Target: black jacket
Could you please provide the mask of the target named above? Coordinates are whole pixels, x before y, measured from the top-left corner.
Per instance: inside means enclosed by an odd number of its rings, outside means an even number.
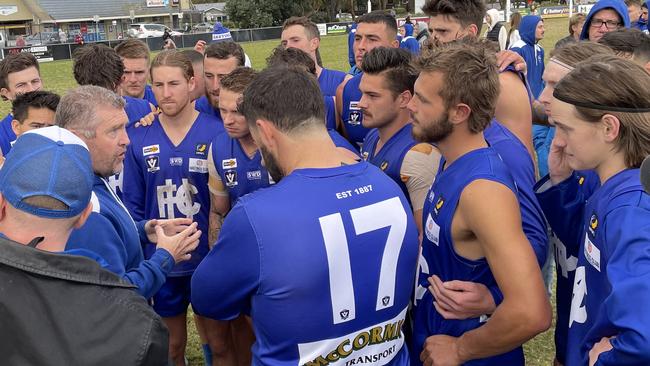
[[[0,365],[166,365],[168,361],[168,333],[164,324],[143,298],[133,290],[133,286],[124,282],[114,274],[103,269],[94,261],[84,257],[46,252],[0,238]]]

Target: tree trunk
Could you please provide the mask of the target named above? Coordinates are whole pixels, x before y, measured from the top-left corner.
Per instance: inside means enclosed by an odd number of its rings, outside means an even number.
[[[329,18],[330,21],[335,21],[335,18],[337,13],[338,1],[336,0],[328,0],[327,3],[327,11]]]

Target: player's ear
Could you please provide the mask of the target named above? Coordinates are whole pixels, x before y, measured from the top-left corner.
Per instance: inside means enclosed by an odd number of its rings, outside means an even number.
[[[620,129],[620,120],[616,116],[609,114],[605,114],[601,119],[603,127],[604,138],[606,142],[612,142],[616,140],[619,135]]]
[[[86,207],[78,217],[73,227],[76,228],[81,228],[85,223],[89,217],[92,212],[93,208],[93,206],[92,202],[89,202],[88,206]]]
[[[256,133],[257,137],[263,145],[269,147],[275,144],[274,139],[275,141],[275,135],[277,131],[273,123],[264,119],[257,119],[255,125]]]
[[[402,92],[398,97],[400,100],[399,102],[400,108],[406,108],[411,99],[412,99],[413,95],[410,90],[406,90]]]
[[[470,24],[466,29],[467,29],[468,36],[469,35],[476,37],[479,35],[479,31],[478,26],[474,24]]]
[[[194,90],[196,86],[196,83],[195,78],[193,75],[188,81],[188,88],[189,92],[195,91]]]
[[[312,49],[317,50],[319,50],[318,49],[320,45],[320,39],[317,37],[315,37],[310,41]]]
[[[13,119],[11,123],[11,127],[15,135],[20,135],[21,131],[20,127],[20,123],[18,120],[14,119]]]
[[[454,124],[459,124],[469,119],[471,112],[471,108],[467,105],[463,103],[460,103],[450,108],[449,117],[449,121]]]

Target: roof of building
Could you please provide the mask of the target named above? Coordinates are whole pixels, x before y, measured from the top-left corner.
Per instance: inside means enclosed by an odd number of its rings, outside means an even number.
[[[195,9],[199,11],[204,12],[211,10],[214,10],[225,11],[225,7],[226,3],[224,2],[219,2],[217,3],[212,3],[196,4],[194,5]]]
[[[81,20],[92,19],[94,15],[98,15],[102,19],[111,19],[129,17],[131,10],[134,10],[135,17],[174,13],[178,13],[179,9],[168,5],[164,6],[147,7],[145,1],[139,0],[68,0],[64,1],[58,0],[37,0],[38,4],[52,19],[60,21],[69,20]],[[169,0],[163,1],[150,1],[153,3],[158,2],[170,4]]]

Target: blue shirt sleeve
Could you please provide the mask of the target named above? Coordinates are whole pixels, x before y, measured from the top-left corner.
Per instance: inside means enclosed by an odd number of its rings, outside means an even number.
[[[579,179],[574,171],[571,177],[560,183],[547,189],[544,188],[551,185],[549,176],[544,177],[535,185],[536,194],[541,207],[551,228],[557,236],[566,246],[577,247],[580,243],[580,236],[586,199],[584,192],[580,186]]]
[[[616,338],[611,340],[612,350],[601,354],[596,365],[602,366],[609,365],[650,365],[650,311],[646,311],[650,303],[650,210],[632,206],[626,206],[610,212],[604,219],[608,256],[607,269],[607,276],[611,286],[611,291],[604,304],[604,309],[607,309],[606,315],[617,331]]]
[[[135,156],[134,149],[131,145],[127,150],[122,174],[123,176],[123,186],[122,191],[124,204],[131,215],[134,221],[138,222],[144,219],[145,213],[145,185],[138,162]]]
[[[99,213],[93,212],[81,230],[75,230],[67,243],[66,251],[81,249],[91,251],[104,260],[106,264],[100,263],[103,267],[121,277],[128,282],[138,287],[136,291],[147,299],[153,296],[165,282],[167,275],[172,269],[174,265],[174,260],[170,253],[163,249],[158,249],[150,259],[140,262],[138,266],[127,270],[127,253],[122,239],[111,222]]]
[[[215,319],[228,320],[236,318],[240,313],[249,311],[251,298],[256,292],[259,286],[261,269],[260,252],[256,234],[243,205],[239,204],[228,214],[224,222],[219,239],[214,247],[197,268],[192,277],[191,288],[191,300],[194,311],[200,315]]]
[[[94,253],[99,257],[105,260],[107,264],[101,266],[121,277],[123,277],[125,273],[127,254],[121,238],[112,223],[99,213],[92,212],[84,225],[81,229],[74,230],[70,237],[66,246],[66,252],[74,250],[87,250]]]

